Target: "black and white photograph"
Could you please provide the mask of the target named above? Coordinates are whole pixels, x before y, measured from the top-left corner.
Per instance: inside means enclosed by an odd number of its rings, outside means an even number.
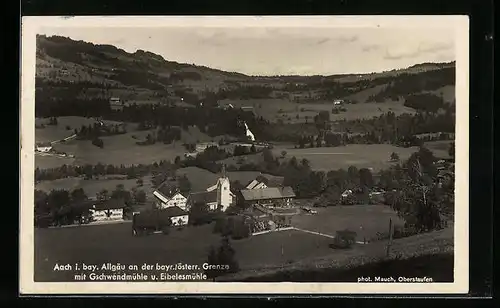
[[[271,293],[439,293],[468,292],[468,20],[465,16],[433,16],[201,17],[23,17],[22,57],[21,138],[22,184],[20,242],[21,292],[34,293]]]

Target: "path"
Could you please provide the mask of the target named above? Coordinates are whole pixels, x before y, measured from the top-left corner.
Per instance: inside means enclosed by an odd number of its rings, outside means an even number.
[[[86,227],[104,225],[115,224],[130,223],[133,221],[129,220],[112,220],[110,221],[103,221],[93,222],[86,224],[76,224],[57,226],[51,226],[47,228],[59,229],[57,228],[63,228],[82,227]]]
[[[72,135],[63,139],[57,140],[50,142],[51,145],[63,142],[70,140],[71,140],[77,137],[77,135],[75,134]]]
[[[333,239],[335,239],[335,236],[318,232],[299,228],[295,227],[285,227],[287,228],[283,228],[274,230],[269,230],[257,232],[252,234],[252,236],[260,235],[269,233],[274,232],[285,231],[289,230],[293,230],[307,233],[321,236]],[[358,241],[356,241],[356,244],[368,244],[368,242]]]

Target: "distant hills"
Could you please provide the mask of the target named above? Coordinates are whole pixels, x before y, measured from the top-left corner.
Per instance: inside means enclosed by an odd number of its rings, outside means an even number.
[[[383,102],[387,100],[396,100],[407,95],[425,92],[434,93],[451,102],[454,98],[455,62],[445,63],[422,63],[404,69],[368,74],[353,74],[322,76],[250,76],[235,72],[227,72],[202,66],[168,61],[161,56],[147,51],[140,50],[130,53],[110,45],[98,45],[63,37],[38,35],[36,71],[37,83],[37,104],[46,99],[66,99],[71,96],[80,99],[107,99],[117,96],[120,100],[135,103],[158,103],[195,104],[202,100],[245,99],[255,99],[278,98],[296,101],[297,97],[305,101],[328,101],[339,98],[353,99],[357,102]]]

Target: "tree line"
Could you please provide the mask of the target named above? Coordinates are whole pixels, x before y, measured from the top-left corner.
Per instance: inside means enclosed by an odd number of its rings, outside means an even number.
[[[58,189],[52,190],[48,193],[44,191],[35,189],[34,195],[35,199],[34,211],[35,215],[35,227],[41,227],[56,226],[87,223],[90,222],[90,208],[81,206],[84,202],[90,200],[83,188],[78,188],[70,191],[63,189]],[[124,218],[129,217],[133,204],[140,204],[146,202],[146,193],[142,190],[134,188],[131,191],[125,190],[123,184],[118,184],[114,190],[110,192],[104,189],[96,194],[96,200],[103,201],[112,199],[119,200],[123,200],[125,205],[124,212]]]

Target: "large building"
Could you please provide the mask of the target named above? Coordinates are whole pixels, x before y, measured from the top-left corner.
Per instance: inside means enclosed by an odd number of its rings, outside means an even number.
[[[295,194],[292,188],[287,186],[288,187],[271,187],[256,189],[242,189],[239,193],[237,199],[238,204],[242,205],[246,208],[257,205],[271,208],[278,207],[291,207],[293,198],[295,198]]]

